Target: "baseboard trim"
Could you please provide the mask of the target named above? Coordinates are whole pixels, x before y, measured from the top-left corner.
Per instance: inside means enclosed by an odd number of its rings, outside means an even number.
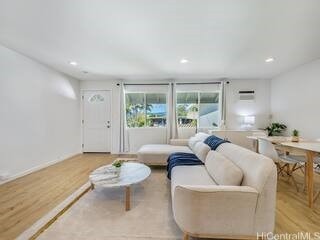
[[[31,239],[35,239],[44,231],[48,228],[75,203],[85,194],[91,189],[91,185],[90,182],[87,182],[67,198],[61,203],[48,213],[41,218],[36,222],[29,228],[21,234],[18,236],[17,240]]]
[[[27,175],[45,168],[68,159],[75,157],[83,153],[79,152],[77,153],[71,154],[61,158],[62,159],[58,159],[39,165],[22,172],[11,176],[7,179],[3,180],[5,181],[0,181],[0,185],[10,182],[16,179]]]
[[[137,155],[137,152],[119,152],[116,154],[123,155]]]

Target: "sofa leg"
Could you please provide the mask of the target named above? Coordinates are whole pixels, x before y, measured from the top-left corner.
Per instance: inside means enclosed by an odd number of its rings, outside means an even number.
[[[186,233],[184,233],[183,240],[189,240],[189,235]]]

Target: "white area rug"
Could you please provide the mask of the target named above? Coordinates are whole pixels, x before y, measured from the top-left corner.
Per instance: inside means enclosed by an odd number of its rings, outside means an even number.
[[[163,169],[152,169],[152,173],[150,177],[142,183],[131,187],[131,210],[126,212],[124,208],[124,189],[120,188],[114,189],[109,189],[97,188],[87,193],[77,202],[53,224],[44,232],[40,235],[38,239],[45,240],[51,239],[58,240],[85,240],[124,240],[137,239],[141,240],[150,239],[182,239],[182,233],[174,221],[171,206],[170,183],[166,178],[166,171]]]

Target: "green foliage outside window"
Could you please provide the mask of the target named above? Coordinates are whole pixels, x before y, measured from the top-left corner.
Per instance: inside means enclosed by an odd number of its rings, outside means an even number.
[[[204,127],[217,127],[219,122],[219,92],[177,92],[177,119],[179,127],[197,127],[195,126]]]
[[[158,93],[126,93],[125,98],[126,96],[126,117],[127,127],[131,128],[138,127],[160,127],[166,125],[166,94]]]

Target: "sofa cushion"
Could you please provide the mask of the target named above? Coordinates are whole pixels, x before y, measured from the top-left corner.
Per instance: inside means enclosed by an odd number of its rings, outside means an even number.
[[[168,161],[167,170],[168,174],[167,175],[168,179],[171,179],[171,172],[174,167],[181,166],[185,166],[202,165],[204,164],[195,154],[191,153],[186,153],[178,152],[176,153],[172,153],[169,157],[167,163]]]
[[[159,154],[164,153],[170,155],[171,153],[178,152],[183,152],[192,153],[192,152],[188,146],[169,145],[167,144],[146,144],[148,145],[143,145],[138,151],[138,153],[150,153]]]
[[[190,137],[188,141],[188,145],[190,149],[193,149],[195,144],[200,141],[199,139],[194,136],[192,137]]]
[[[275,164],[270,158],[266,157],[261,154],[258,154],[254,152],[237,145],[229,143],[227,143],[219,146],[216,151],[222,154],[240,168],[244,174],[242,184],[244,186],[249,186],[255,188],[260,194],[264,188],[268,178],[274,173]]]
[[[198,165],[196,166],[177,166],[172,169],[171,176],[171,190],[173,195],[174,191],[174,190],[176,186],[181,185],[217,185],[217,183],[211,178],[206,169],[204,165]]]
[[[170,145],[181,146],[188,146],[188,143],[189,139],[170,139]]]
[[[214,180],[220,185],[225,185],[240,186],[243,178],[243,173],[241,169],[237,166],[230,160],[220,153],[215,151],[210,151],[207,156],[205,163],[206,168],[209,173]]]
[[[205,162],[206,157],[209,151],[210,151],[210,147],[206,144],[201,141],[200,141],[196,143],[195,144],[192,150],[193,150],[194,154],[203,162]]]
[[[187,146],[179,146],[163,144],[147,144],[149,145],[144,145],[139,149],[137,153],[138,161],[142,162],[149,165],[167,165],[167,160],[170,154],[177,152],[179,152],[192,153],[191,149]]]

